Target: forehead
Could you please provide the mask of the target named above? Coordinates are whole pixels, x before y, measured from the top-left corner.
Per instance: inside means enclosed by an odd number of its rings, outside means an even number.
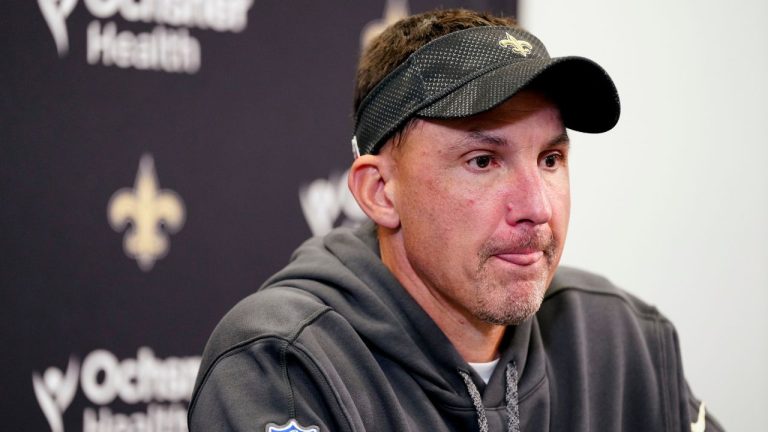
[[[447,137],[452,135],[465,137],[471,141],[473,137],[490,143],[494,137],[498,137],[498,145],[519,139],[526,142],[549,141],[556,137],[567,136],[557,105],[539,91],[525,90],[516,94],[493,109],[471,116],[463,118],[439,119],[416,119],[410,122],[400,134],[392,139],[382,150],[385,151],[387,147],[406,148],[408,142],[414,139],[424,145],[423,141],[431,136],[437,141],[441,141],[437,134]],[[443,142],[441,145],[451,144]]]

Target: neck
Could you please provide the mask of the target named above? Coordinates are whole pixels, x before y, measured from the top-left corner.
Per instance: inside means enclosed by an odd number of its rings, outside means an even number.
[[[497,358],[500,343],[505,331],[505,326],[487,323],[476,318],[437,287],[433,287],[426,283],[418,275],[408,261],[398,233],[379,227],[380,251],[383,263],[392,273],[410,295],[432,319],[447,337],[464,360],[468,362],[488,362]]]

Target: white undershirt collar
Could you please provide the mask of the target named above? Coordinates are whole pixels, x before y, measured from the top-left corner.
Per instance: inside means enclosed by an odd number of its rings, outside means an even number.
[[[499,362],[499,358],[489,362],[476,363],[468,362],[468,363],[476,372],[486,384],[487,384],[495,368]]]

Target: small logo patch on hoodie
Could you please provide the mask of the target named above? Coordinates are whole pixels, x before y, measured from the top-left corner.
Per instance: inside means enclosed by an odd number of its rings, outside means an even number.
[[[286,423],[282,425],[278,425],[275,423],[271,423],[267,424],[266,428],[266,432],[321,432],[317,426],[302,427],[295,419],[291,419]]]
[[[706,426],[706,409],[704,403],[705,402],[701,402],[698,413],[697,421],[691,423],[691,432],[705,432]]]

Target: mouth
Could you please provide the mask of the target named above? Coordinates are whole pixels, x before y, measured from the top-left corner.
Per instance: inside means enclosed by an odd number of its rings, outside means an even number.
[[[499,264],[510,266],[512,270],[532,269],[534,267],[552,268],[556,257],[558,243],[550,231],[538,230],[517,232],[505,237],[498,237],[488,240],[479,253],[481,267],[492,258],[499,261]]]
[[[541,261],[544,256],[544,252],[540,250],[527,250],[521,251],[500,253],[492,255],[496,258],[509,263],[524,267],[533,265]]]

